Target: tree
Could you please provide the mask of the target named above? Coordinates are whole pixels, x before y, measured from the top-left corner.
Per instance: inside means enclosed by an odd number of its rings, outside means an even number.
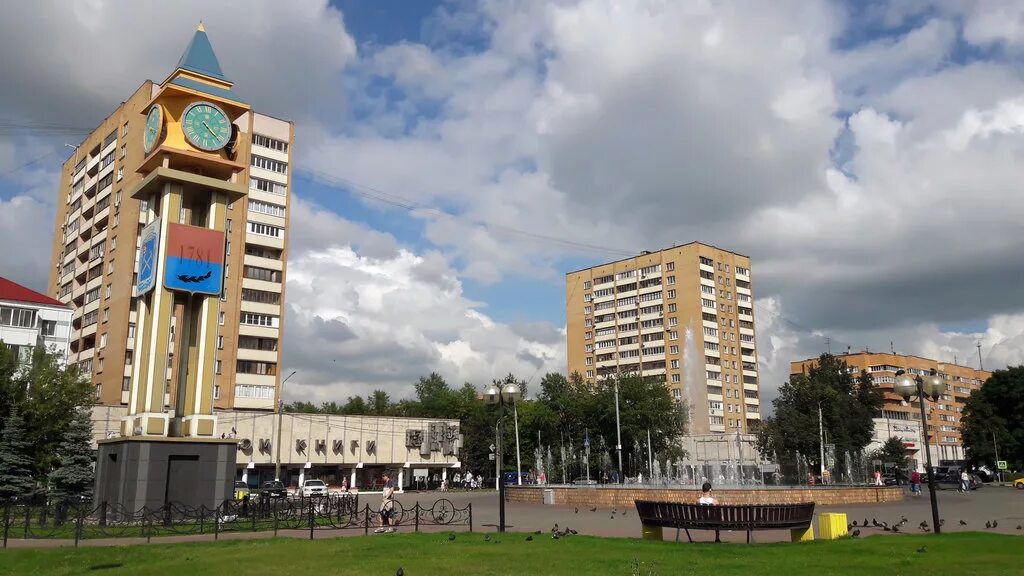
[[[1008,461],[1010,468],[1024,469],[1024,365],[996,371],[981,387],[970,395],[965,403],[961,424],[961,433],[970,459],[976,464],[994,462],[997,446],[999,459]]]
[[[807,374],[796,374],[780,388],[778,397],[773,401],[776,416],[765,419],[758,431],[757,446],[762,455],[777,454],[784,465],[788,466],[798,452],[809,460],[815,469],[820,465],[819,409],[827,442],[835,445],[835,455],[859,452],[871,442],[874,424],[873,419],[883,404],[883,395],[868,373],[864,371],[855,379],[845,361],[824,353]]]
[[[35,347],[29,366],[17,366],[6,346],[0,346],[0,427],[4,426],[6,418],[16,411],[22,419],[25,432],[32,440],[29,455],[32,462],[33,479],[44,479],[56,464],[57,449],[67,430],[76,409],[90,406],[94,403],[93,388],[89,380],[81,376],[76,366],[65,366],[60,355],[49,352],[42,346]]]
[[[891,463],[895,465],[898,470],[906,470],[909,466],[910,462],[902,439],[898,437],[889,437],[880,448],[874,451],[871,455],[871,460],[880,460],[886,465]]]
[[[92,499],[94,481],[92,441],[92,427],[89,409],[79,408],[75,412],[58,450],[58,466],[49,475],[50,485],[53,495],[60,499],[77,498]]]
[[[10,499],[28,496],[34,491],[35,485],[33,478],[33,462],[31,456],[31,444],[26,437],[25,422],[18,410],[14,408],[5,420],[0,439],[0,500]]]
[[[379,416],[389,415],[392,406],[390,397],[384,390],[374,390],[367,398],[367,402],[370,415]]]

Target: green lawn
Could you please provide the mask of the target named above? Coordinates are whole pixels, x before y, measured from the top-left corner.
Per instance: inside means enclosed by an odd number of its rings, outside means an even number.
[[[405,575],[504,575],[561,574],[581,576],[604,574],[633,575],[723,575],[784,574],[788,576],[848,574],[860,576],[1018,574],[1024,561],[1024,537],[979,533],[892,536],[789,544],[695,544],[574,536],[552,541],[549,535],[534,536],[534,541],[527,543],[525,534],[490,535],[491,542],[484,541],[484,534],[460,532],[452,543],[446,534],[407,534],[349,537],[311,541],[286,538],[202,543],[136,545],[124,547],[0,550],[0,575],[129,574],[133,575],[180,574],[188,576],[244,574],[248,576],[292,574],[303,575],[391,575],[402,565]]]

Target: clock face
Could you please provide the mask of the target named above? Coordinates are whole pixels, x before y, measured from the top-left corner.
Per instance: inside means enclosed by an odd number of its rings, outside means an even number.
[[[229,142],[232,132],[232,124],[224,112],[217,106],[208,102],[196,102],[187,107],[182,116],[182,128],[189,143],[198,148],[205,151],[215,151],[223,147]]]
[[[158,142],[163,131],[163,109],[158,103],[152,106],[147,114],[143,139],[144,149],[146,154],[150,153]]]

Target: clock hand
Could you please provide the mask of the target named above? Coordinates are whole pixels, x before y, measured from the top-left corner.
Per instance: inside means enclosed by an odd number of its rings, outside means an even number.
[[[204,120],[203,122],[204,126],[209,130],[211,134],[215,136],[215,138],[219,138],[218,134],[212,130],[212,129]]]

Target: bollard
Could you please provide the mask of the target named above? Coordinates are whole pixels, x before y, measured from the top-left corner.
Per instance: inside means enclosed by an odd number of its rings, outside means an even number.
[[[847,517],[845,513],[821,513],[819,516],[819,523],[818,530],[820,539],[830,540],[839,538],[847,535]]]
[[[419,532],[419,517],[420,507],[418,501],[417,501],[414,507],[415,519],[415,532]]]
[[[657,526],[646,524],[642,524],[642,539],[647,540],[657,540],[659,541],[663,539],[663,529],[661,526]]]
[[[814,536],[813,525],[809,525],[806,529],[801,528],[797,529],[791,529],[791,542],[814,541]]]

